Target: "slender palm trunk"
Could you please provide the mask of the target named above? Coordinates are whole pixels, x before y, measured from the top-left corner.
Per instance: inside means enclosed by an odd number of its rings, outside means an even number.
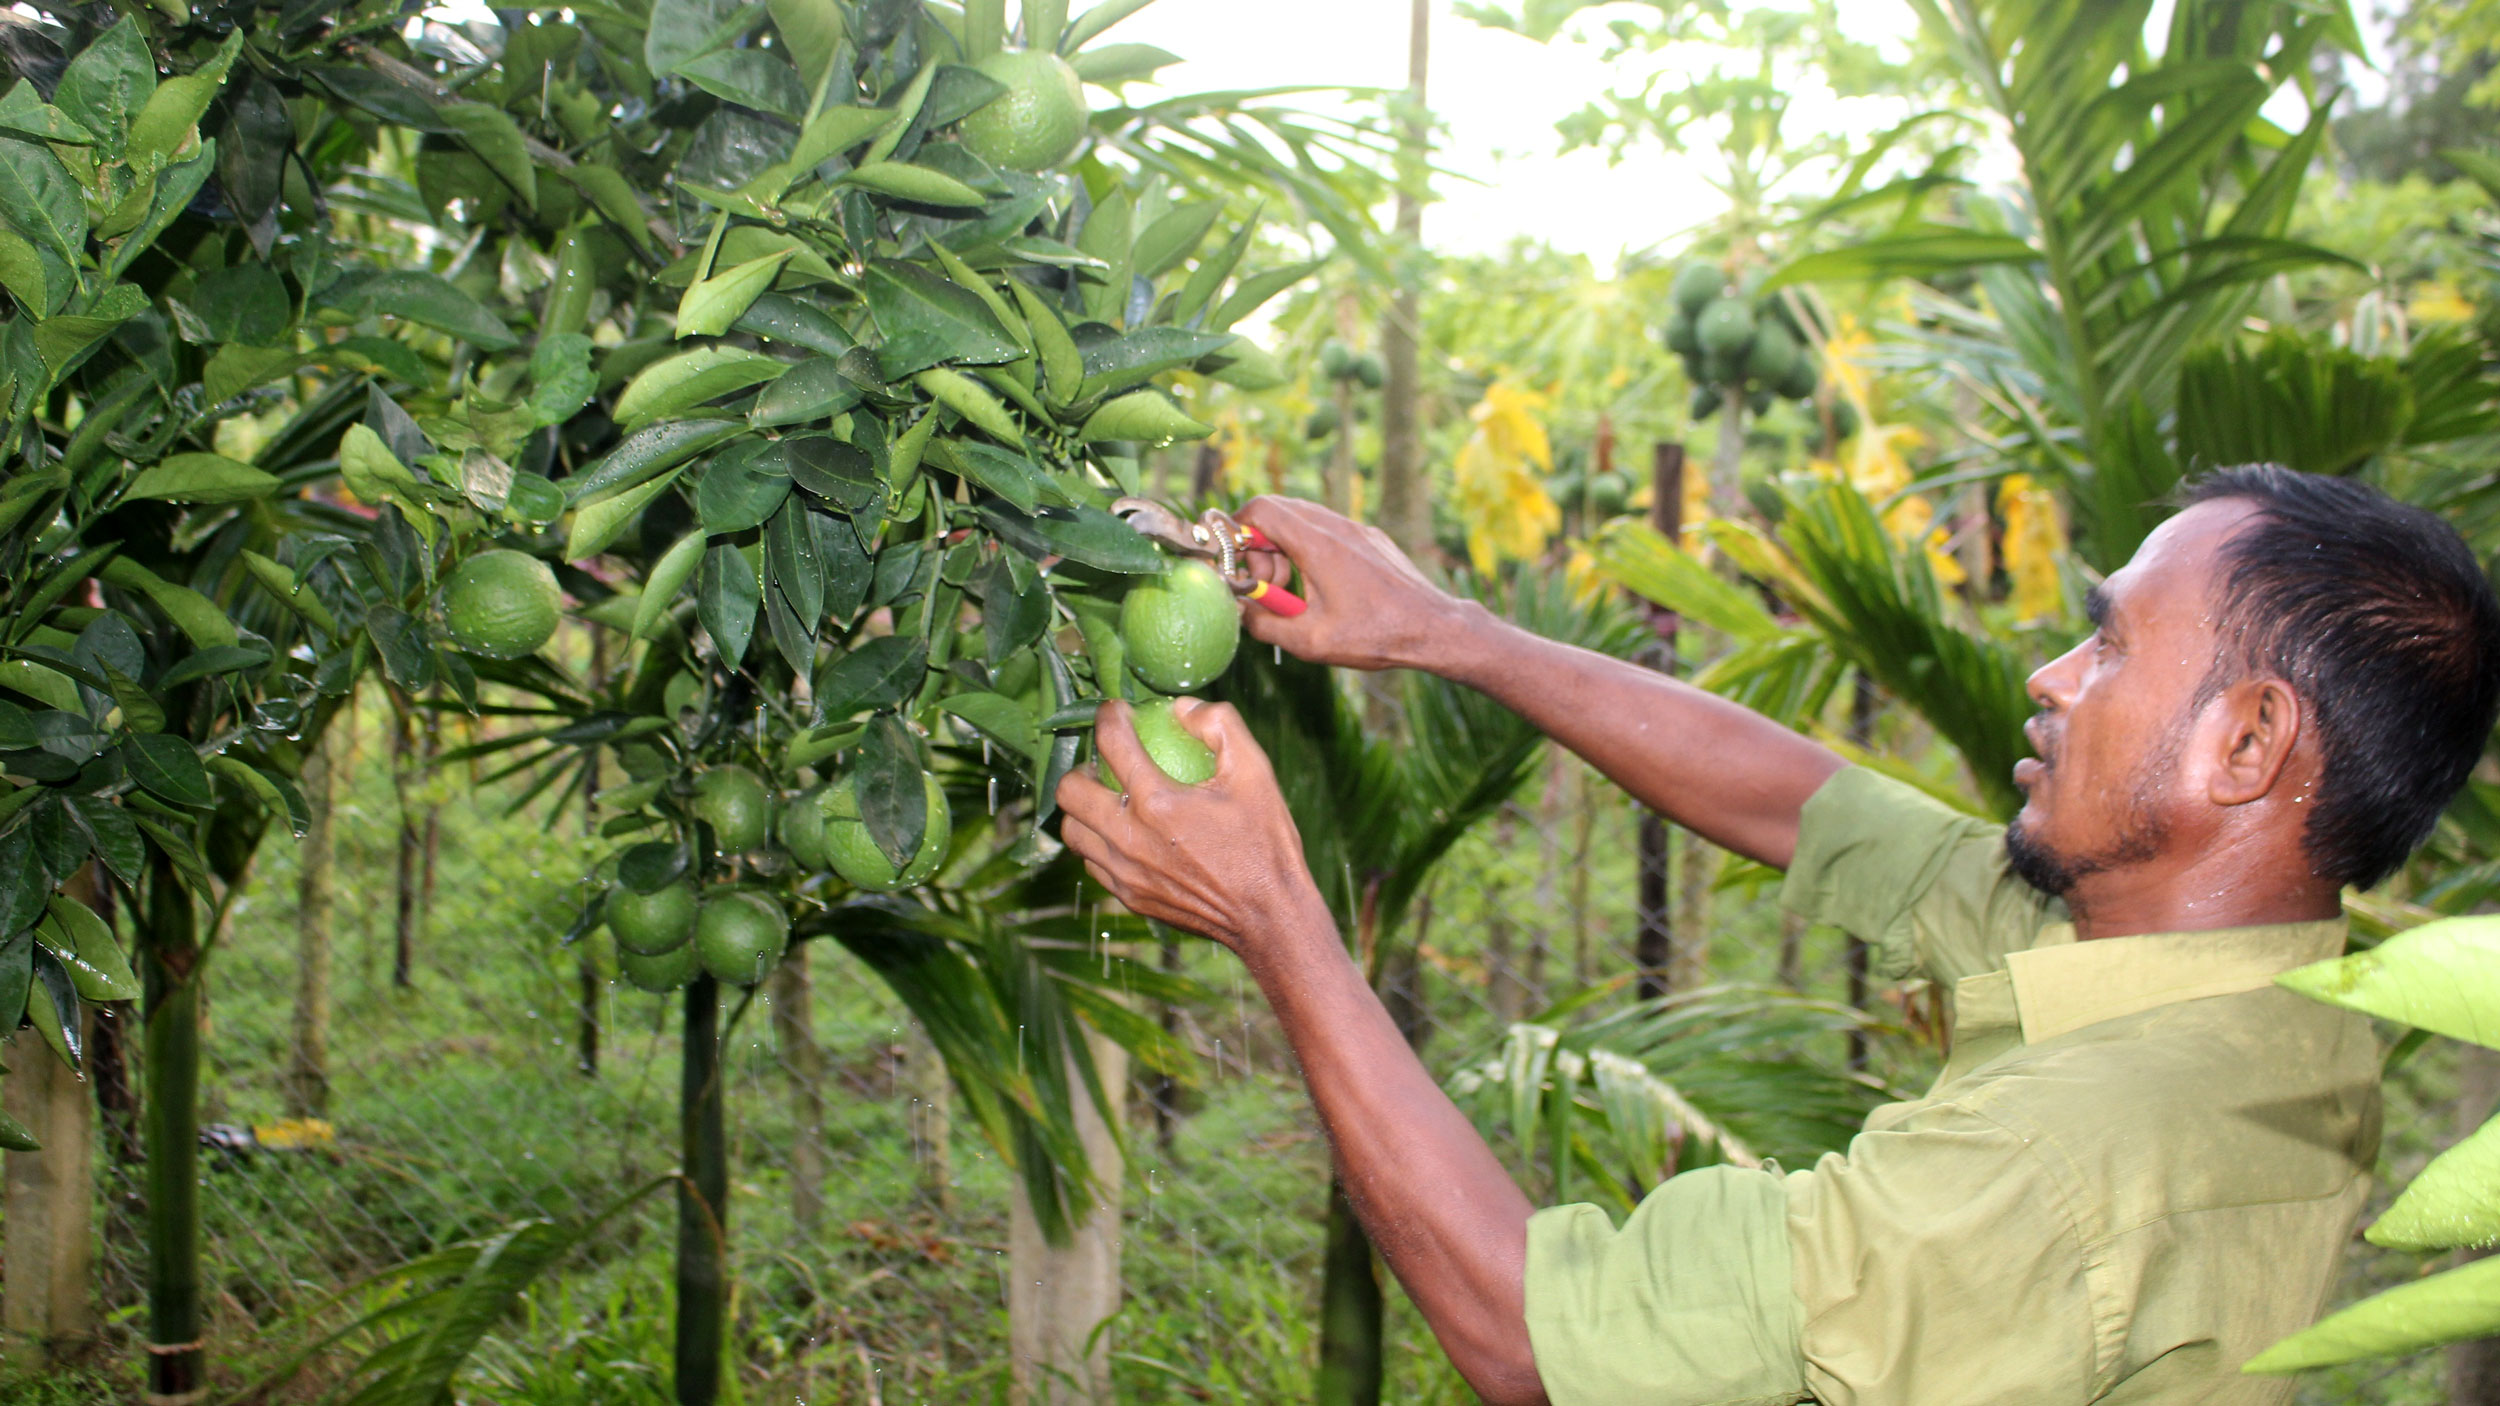
[[[199,1214],[197,1170],[200,984],[198,933],[193,900],[162,851],[151,851],[143,920],[137,933],[146,1016],[144,1124],[148,1159],[146,1212],[149,1249],[149,1387],[154,1397],[183,1399],[205,1386],[199,1257]]]
[[[1400,103],[1395,230],[1396,287],[1382,325],[1380,342],[1385,367],[1380,495],[1376,518],[1382,529],[1410,555],[1422,560],[1432,548],[1432,518],[1420,444],[1419,323],[1425,259],[1420,230],[1428,191],[1429,120],[1427,106],[1429,55],[1429,5],[1426,0],[1411,0],[1409,86]]]
[[[1340,1183],[1332,1179],[1329,1198],[1322,1293],[1320,1361],[1315,1399],[1319,1406],[1379,1406],[1383,1375],[1383,1298],[1375,1267],[1373,1247],[1357,1219]]]
[[[681,1066],[681,1167],[675,1275],[676,1306],[674,1384],[678,1406],[713,1406],[720,1391],[727,1293],[726,1216],[727,1166],[720,1053],[719,986],[706,974],[686,988]]]
[[[421,824],[410,808],[409,785],[414,747],[408,707],[395,705],[391,741],[391,765],[399,815],[396,858],[395,910],[392,985],[403,990],[411,986],[419,915],[420,866],[422,851]]]
[[[308,820],[299,848],[296,980],[283,1096],[288,1114],[295,1117],[326,1117],[328,1093],[327,1050],[332,998],[332,787],[327,741],[315,739],[307,751],[298,784],[305,798]]]

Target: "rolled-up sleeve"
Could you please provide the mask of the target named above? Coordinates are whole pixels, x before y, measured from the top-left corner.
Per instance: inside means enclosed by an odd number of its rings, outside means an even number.
[[[1784,1406],[1806,1399],[1788,1231],[1789,1196],[1776,1173],[1714,1166],[1671,1178],[1643,1201],[1619,1231],[1595,1205],[1570,1205],[1540,1211],[1530,1220],[1526,1288],[1528,1325],[1537,1366],[1552,1406]]]
[[[1948,983],[2002,967],[2005,952],[2027,948],[2045,924],[2065,918],[2064,908],[2009,873],[2004,859],[2002,824],[1957,811],[1910,786],[1861,766],[1840,770],[1809,799],[1801,815],[1798,847],[1782,888],[1782,904],[1803,917],[1839,927],[1874,948],[1872,970],[1888,980],[1917,975]]]

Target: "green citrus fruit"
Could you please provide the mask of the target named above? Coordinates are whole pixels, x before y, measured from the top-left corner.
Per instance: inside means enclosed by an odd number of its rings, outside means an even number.
[[[1353,373],[1365,389],[1380,390],[1385,382],[1385,365],[1378,356],[1367,353],[1356,358],[1353,364]]]
[[[1174,712],[1175,700],[1156,699],[1134,705],[1132,716],[1136,734],[1148,756],[1165,775],[1182,784],[1195,785],[1211,779],[1218,765],[1214,752],[1184,727]],[[1124,790],[1108,763],[1098,757],[1098,770],[1105,784],[1117,791]]]
[[[828,866],[823,816],[819,804],[822,788],[814,788],[786,798],[778,809],[778,829],[781,846],[799,865],[812,870],[822,870]]]
[[[769,797],[761,781],[742,766],[726,766],[709,769],[696,777],[692,813],[712,827],[718,851],[727,854],[742,853],[760,847],[766,838],[770,808]]]
[[[696,921],[693,946],[703,969],[720,981],[741,985],[753,985],[771,970],[787,946],[789,923],[781,908],[770,897],[738,890],[703,903]]]
[[[1132,587],[1122,602],[1118,626],[1131,670],[1150,687],[1167,694],[1180,694],[1204,685],[1225,672],[1238,646],[1241,616],[1230,586],[1215,568],[1200,559],[1178,561],[1162,575]]]
[[[467,652],[495,659],[519,659],[536,653],[552,638],[562,614],[561,591],[550,568],[537,558],[516,550],[496,549],[473,556],[456,568],[443,590],[444,623],[455,642]]]
[[[657,955],[683,946],[692,934],[698,905],[693,885],[679,880],[647,895],[620,884],[611,889],[606,903],[606,920],[621,950],[643,956]]]
[[[822,802],[825,851],[829,864],[844,880],[861,889],[878,892],[893,892],[918,886],[933,876],[943,861],[952,836],[951,807],[934,776],[923,773],[927,820],[923,838],[909,865],[899,871],[877,844],[859,815],[854,777],[847,775],[826,792]]]
[[[972,67],[1005,86],[1006,92],[961,121],[963,147],[989,164],[1032,173],[1056,167],[1074,154],[1086,132],[1090,115],[1078,75],[1064,60],[1049,52],[1015,51],[992,54]]]
[[[701,971],[701,962],[694,942],[687,942],[660,954],[638,954],[620,946],[618,954],[618,971],[629,983],[642,990],[655,993],[663,993],[683,988]]]

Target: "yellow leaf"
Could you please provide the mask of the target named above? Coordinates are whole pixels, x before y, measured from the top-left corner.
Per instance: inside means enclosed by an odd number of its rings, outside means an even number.
[[[1480,573],[1489,573],[1504,559],[1529,559],[1542,554],[1561,522],[1560,509],[1545,492],[1542,480],[1551,467],[1550,445],[1543,425],[1534,413],[1546,403],[1543,396],[1505,381],[1496,381],[1470,415],[1477,428],[1459,451],[1454,466],[1460,511],[1466,530],[1471,562]]]
[[[2054,496],[2027,475],[2013,473],[2000,482],[1997,507],[2005,525],[2001,557],[2013,586],[2012,599],[2017,615],[2026,621],[2050,618],[2064,611],[2063,583],[2060,565],[2067,547],[2067,537]]]

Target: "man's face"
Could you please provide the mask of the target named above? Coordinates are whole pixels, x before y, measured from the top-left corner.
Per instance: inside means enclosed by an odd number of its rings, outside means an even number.
[[[2008,857],[2016,874],[2045,892],[2066,897],[2082,879],[2149,863],[2168,849],[2176,825],[2197,808],[2180,784],[2180,764],[2195,718],[2198,690],[2215,662],[2217,641],[2212,612],[2221,546],[2256,510],[2245,500],[2219,500],[2192,507],[2166,522],[2145,541],[2128,565],[2106,579],[2086,601],[2096,632],[2030,676],[2027,691],[2041,710],[2025,728],[2038,759],[2018,762],[2013,774],[2028,800],[2007,831]]]

